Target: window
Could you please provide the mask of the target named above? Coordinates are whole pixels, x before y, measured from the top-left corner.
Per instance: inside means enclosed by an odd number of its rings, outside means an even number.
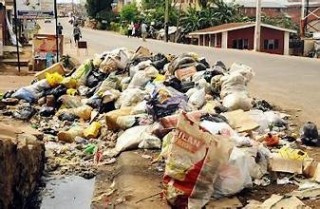
[[[248,39],[235,39],[237,40],[233,40],[232,44],[232,48],[237,49],[248,49],[249,47]]]
[[[275,50],[279,48],[279,40],[277,39],[265,39],[264,42],[264,49],[269,50]]]

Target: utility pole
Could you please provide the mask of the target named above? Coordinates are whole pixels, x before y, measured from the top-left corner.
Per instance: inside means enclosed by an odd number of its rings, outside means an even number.
[[[74,0],[72,0],[72,13],[74,16],[75,11],[74,13]]]
[[[305,26],[305,20],[304,22],[305,16],[305,0],[301,0],[301,12],[300,27],[301,35],[304,36],[305,34],[305,30],[304,32]]]
[[[165,0],[165,27],[164,25],[165,29],[165,42],[168,42],[169,36],[168,32],[169,28],[169,0]]]
[[[18,12],[16,0],[14,0],[14,11],[15,27],[16,43],[17,54],[18,66],[18,70],[20,74],[21,69],[20,58],[19,45],[18,30],[18,16],[17,12]]]
[[[256,21],[255,28],[254,45],[254,50],[256,51],[260,51],[260,45],[261,39],[260,41],[261,35],[261,0],[257,0],[256,9]]]

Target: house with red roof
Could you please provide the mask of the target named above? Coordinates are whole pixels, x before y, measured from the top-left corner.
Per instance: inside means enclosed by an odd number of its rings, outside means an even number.
[[[212,47],[228,49],[228,48],[246,50],[254,50],[255,30],[255,23],[250,22],[248,23],[229,23],[217,26],[207,28],[189,33],[189,36],[198,40],[198,45]],[[290,33],[297,33],[297,31],[266,24],[261,24],[260,51],[275,54],[290,55],[289,45],[290,37]]]

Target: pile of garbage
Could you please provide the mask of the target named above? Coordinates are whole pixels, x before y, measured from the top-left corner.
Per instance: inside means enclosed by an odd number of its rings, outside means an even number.
[[[5,116],[30,122],[34,128],[45,134],[46,156],[48,160],[46,170],[53,173],[61,174],[76,173],[90,179],[95,175],[96,165],[105,165],[114,163],[121,152],[136,149],[155,149],[162,150],[157,161],[162,162],[165,167],[163,182],[164,188],[163,195],[171,205],[181,208],[201,208],[207,204],[211,197],[219,198],[236,194],[244,189],[259,185],[266,186],[271,184],[271,172],[281,172],[298,174],[320,181],[318,164],[302,150],[296,148],[297,135],[290,134],[288,121],[289,115],[274,110],[268,102],[253,99],[248,92],[247,85],[254,76],[252,68],[243,64],[235,63],[228,68],[220,61],[211,66],[205,59],[193,53],[186,53],[179,56],[159,54],[152,54],[148,49],[141,47],[134,52],[124,48],[120,48],[97,55],[93,59],[85,61],[74,70],[67,73],[59,63],[35,75],[36,79],[31,85],[4,94],[1,103],[1,113]],[[301,142],[307,145],[318,146],[319,136],[315,124],[307,123],[301,134]],[[277,179],[281,182],[290,182],[291,179]]]

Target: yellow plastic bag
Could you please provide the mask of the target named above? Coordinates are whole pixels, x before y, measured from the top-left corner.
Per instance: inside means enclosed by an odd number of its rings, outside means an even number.
[[[73,96],[75,96],[77,94],[77,90],[73,88],[69,88],[71,89],[67,89],[67,94]]]
[[[156,82],[161,82],[165,81],[166,77],[164,75],[158,74],[157,74],[156,78],[153,80]]]
[[[55,87],[59,85],[62,81],[63,80],[63,76],[56,72],[52,73],[47,73],[46,75],[46,79],[47,81],[51,87]]]
[[[279,153],[283,159],[287,159],[303,161],[304,159],[309,158],[306,152],[303,151],[299,149],[293,149],[289,147],[282,147],[279,151]]]
[[[101,128],[101,124],[98,122],[93,122],[90,126],[83,131],[83,134],[85,138],[89,139],[93,138],[97,138],[99,134]]]
[[[77,80],[73,78],[69,77],[67,77],[63,79],[61,83],[63,85],[67,88],[69,89],[74,88],[78,87],[77,86]]]

